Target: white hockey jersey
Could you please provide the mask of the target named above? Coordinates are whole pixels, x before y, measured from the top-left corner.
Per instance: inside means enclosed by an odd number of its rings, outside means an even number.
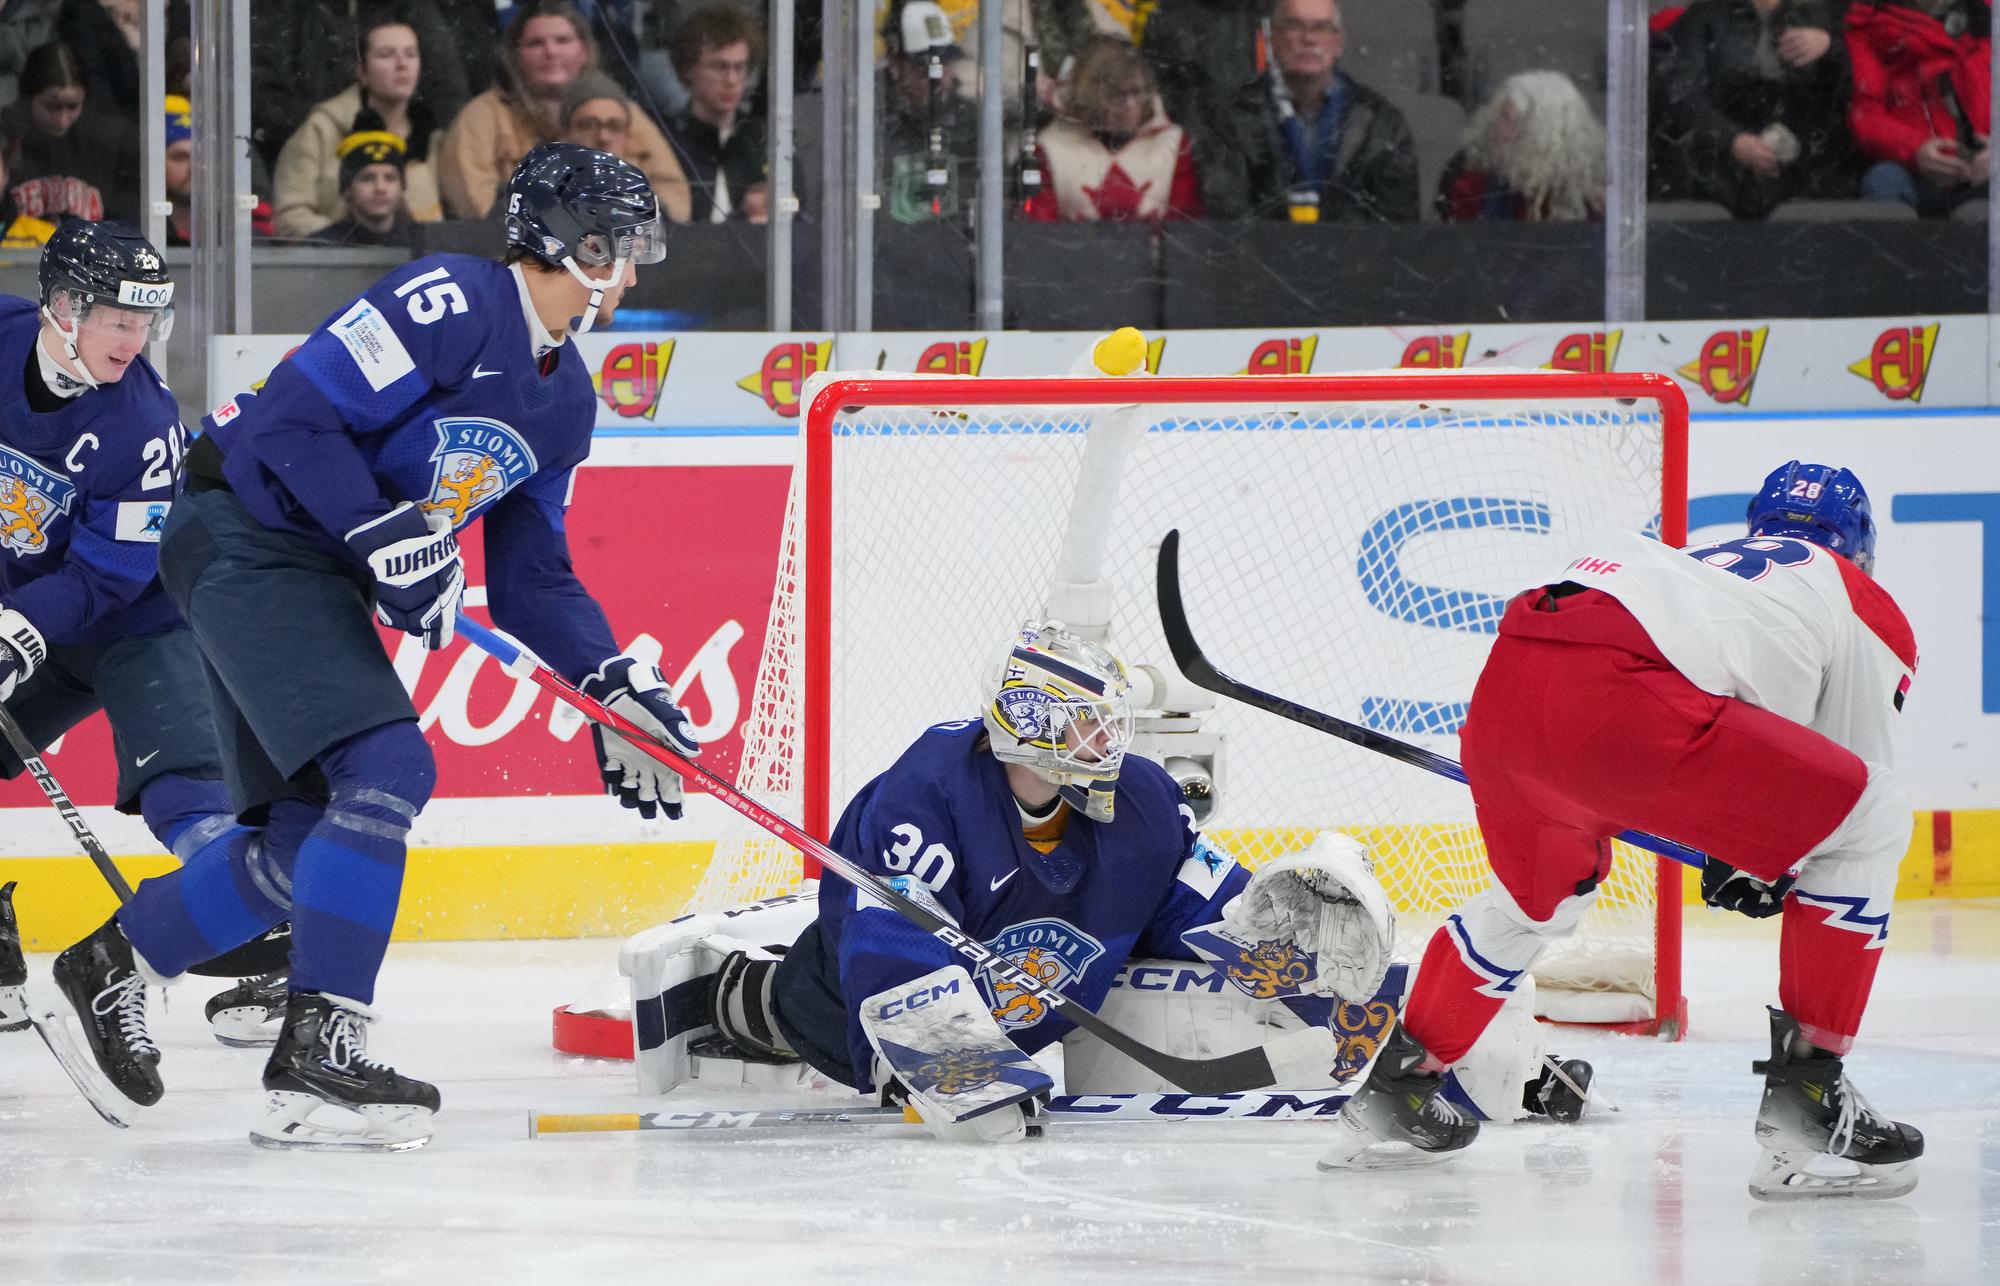
[[[1845,558],[1802,540],[1785,537],[1746,537],[1678,550],[1634,532],[1616,531],[1596,536],[1550,583],[1566,580],[1613,595],[1638,620],[1669,663],[1698,688],[1717,695],[1735,698],[1811,728],[1870,762],[1894,767],[1893,728],[1917,666],[1915,636],[1892,596]]]

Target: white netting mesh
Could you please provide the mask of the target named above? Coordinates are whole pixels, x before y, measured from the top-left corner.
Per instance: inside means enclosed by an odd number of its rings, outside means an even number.
[[[1163,532],[1181,528],[1183,585],[1193,629],[1217,666],[1257,686],[1455,757],[1461,718],[1507,595],[1560,569],[1559,555],[1598,529],[1651,527],[1659,510],[1663,427],[1655,404],[1602,401],[1436,407],[1406,404],[1144,409],[1149,427],[1131,453],[1114,509],[1103,576],[1116,589],[1112,644],[1127,660],[1172,669],[1153,603],[1155,556]],[[1094,413],[1091,408],[882,409],[842,412],[833,429],[831,815],[929,725],[978,713],[978,662],[1045,600]],[[1466,788],[1239,704],[1224,701],[1203,726],[1228,738],[1219,817],[1211,832],[1250,866],[1306,844],[1318,828],[1346,829],[1370,843],[1399,912],[1399,947],[1413,958],[1444,913],[1489,882]],[[746,735],[742,785],[796,810],[803,506],[794,490],[767,644]],[[1612,876],[1575,940],[1536,969],[1543,986],[1653,992],[1653,859],[1621,848]],[[763,893],[787,882],[789,849],[731,839],[698,895],[704,905]]]

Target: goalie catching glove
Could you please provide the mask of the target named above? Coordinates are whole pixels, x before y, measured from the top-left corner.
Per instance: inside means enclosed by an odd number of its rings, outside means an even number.
[[[376,617],[383,625],[423,639],[426,649],[439,650],[451,642],[465,581],[458,542],[448,517],[440,511],[426,511],[407,501],[381,517],[346,533],[345,542],[366,562],[376,579]]]
[[[628,656],[611,658],[580,684],[580,690],[689,760],[701,753],[691,722],[674,701],[671,690],[657,667]],[[649,821],[661,810],[672,821],[682,816],[682,783],[678,775],[613,730],[593,724],[594,745],[606,793],[617,797],[623,807],[636,809]]]
[[[1313,974],[1299,989],[1358,1003],[1375,995],[1383,983],[1394,942],[1394,913],[1376,877],[1369,849],[1348,835],[1328,830],[1320,833],[1309,847],[1260,866],[1243,893],[1225,908],[1222,926],[1226,934],[1252,944],[1288,942],[1315,961]]]
[[[865,999],[859,1021],[877,1056],[875,1079],[890,1101],[899,1098],[917,1111],[932,1134],[941,1140],[967,1142],[1012,1142],[1025,1136],[1026,1118],[1036,1114],[1053,1091],[1053,1080],[1027,1055],[1006,1038],[966,969],[953,964]]]
[[[1703,866],[1701,882],[1702,899],[1708,906],[1738,912],[1750,918],[1761,919],[1777,915],[1782,911],[1784,898],[1796,882],[1796,876],[1788,873],[1774,882],[1767,882],[1709,856]]]

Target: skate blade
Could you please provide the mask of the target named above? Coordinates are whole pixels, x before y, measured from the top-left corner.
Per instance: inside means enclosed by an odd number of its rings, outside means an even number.
[[[309,1094],[287,1091],[269,1091],[266,1114],[249,1131],[250,1142],[260,1147],[278,1150],[381,1153],[406,1151],[425,1146],[432,1138],[430,1109],[404,1105],[370,1105],[349,1109]],[[338,1113],[360,1124],[334,1123],[310,1119],[321,1108]]]
[[[118,1128],[130,1128],[132,1103],[105,1078],[92,1061],[85,1058],[71,1037],[64,1018],[54,1007],[44,1005],[36,1012],[31,1012],[29,1020],[67,1076],[89,1104],[104,1121]]]
[[[1425,1151],[1408,1142],[1382,1140],[1364,1126],[1350,1119],[1344,1112],[1335,1121],[1336,1141],[1317,1161],[1317,1169],[1324,1171],[1409,1169],[1440,1163],[1449,1157],[1451,1153]]]
[[[1911,1161],[1885,1165],[1868,1165],[1818,1152],[1783,1152],[1765,1151],[1755,1166],[1748,1187],[1752,1197],[1765,1202],[1790,1202],[1827,1199],[1886,1200],[1904,1196],[1917,1186],[1919,1177]]]
[[[220,1045],[231,1048],[269,1048],[275,1046],[282,1023],[282,1015],[261,1006],[249,1006],[218,1011],[210,1020],[213,1035]]]

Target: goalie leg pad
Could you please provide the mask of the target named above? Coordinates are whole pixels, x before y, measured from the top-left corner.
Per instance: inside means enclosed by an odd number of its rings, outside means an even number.
[[[954,964],[867,998],[861,1004],[860,1023],[871,1045],[892,1076],[907,1090],[908,1100],[940,1138],[963,1135],[939,1129],[995,1114],[1000,1118],[974,1127],[974,1136],[985,1141],[1007,1141],[1021,1136],[1024,1110],[1053,1093],[1053,1079],[1005,1036],[967,971]]]

